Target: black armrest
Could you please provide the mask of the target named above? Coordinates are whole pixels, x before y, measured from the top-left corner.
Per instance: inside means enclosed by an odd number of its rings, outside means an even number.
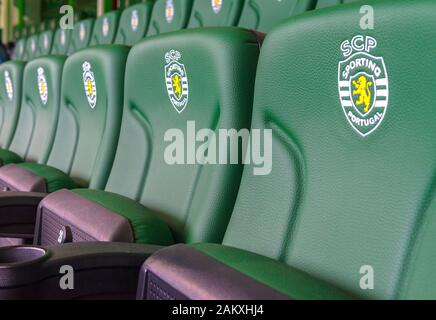
[[[142,264],[149,256],[161,248],[160,246],[123,243],[97,242],[80,242],[48,247],[32,246],[20,246],[0,248],[0,299],[100,299],[105,298],[134,299],[137,287],[139,271]],[[66,274],[73,276],[73,288],[62,289],[60,284],[64,282]],[[61,268],[68,268],[67,274],[61,273]]]
[[[45,193],[17,192],[0,192],[0,237],[12,238],[33,239],[37,208],[40,202],[46,195]]]

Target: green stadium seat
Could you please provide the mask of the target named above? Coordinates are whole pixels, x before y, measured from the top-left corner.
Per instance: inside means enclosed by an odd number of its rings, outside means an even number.
[[[15,130],[21,106],[22,90],[22,81],[25,64],[23,61],[9,61],[0,65],[0,85],[2,89],[0,92],[0,166],[9,161],[7,159],[5,162],[2,156],[6,154],[12,140]]]
[[[72,35],[72,30],[64,29],[59,28],[56,32],[54,36],[53,44],[51,52],[51,54],[56,55],[67,55]]]
[[[103,15],[96,19],[95,24],[93,29],[93,33],[90,42],[90,46],[94,45],[111,44],[114,42],[117,33],[119,21],[121,13],[120,9],[115,11],[112,11]]]
[[[244,1],[242,0],[212,0],[208,1],[196,0],[193,5],[189,22],[187,28],[193,28],[215,26],[234,26],[238,23]]]
[[[1,184],[6,190],[21,191],[51,192],[64,188],[70,188],[79,186],[100,189],[105,186],[115,153],[122,113],[122,101],[125,63],[127,56],[128,48],[124,46],[110,46],[110,48],[85,49],[69,57],[64,66],[62,76],[62,81],[57,81],[58,85],[62,84],[60,99],[60,107],[56,133],[50,152],[47,159],[34,159],[28,152],[24,153],[25,147],[20,143],[19,147],[24,151],[19,155],[39,162],[27,162],[0,168],[0,176]],[[53,59],[64,59],[63,55],[36,60],[41,62]],[[27,81],[35,82],[36,74]],[[28,133],[36,139],[35,134]],[[35,152],[39,152],[39,148],[35,148]],[[61,76],[59,71],[56,75]]]
[[[146,283],[138,295],[143,298],[242,299],[292,298],[297,299],[370,298],[377,299],[436,299],[435,261],[436,221],[435,174],[436,162],[436,119],[434,95],[436,67],[431,52],[436,52],[436,2],[432,0],[387,0],[366,2],[375,9],[378,28],[363,31],[358,23],[360,4],[339,6],[333,10],[317,10],[290,20],[269,33],[263,46],[257,74],[252,128],[270,129],[272,133],[272,173],[265,176],[254,176],[252,164],[245,167],[237,201],[222,245],[202,244],[192,246],[180,245],[162,250],[146,261],[141,278]],[[156,286],[163,290],[157,293]]]
[[[95,19],[90,18],[88,19],[82,20],[76,23],[71,36],[71,41],[68,49],[68,53],[71,54],[83,49],[87,47],[90,41],[93,30]]]
[[[60,56],[35,59],[28,63],[24,69],[21,105],[14,135],[10,144],[7,149],[2,149],[0,157],[0,161],[4,165],[2,168],[7,171],[9,167],[24,160],[42,163],[46,162],[52,146],[55,134],[59,111],[60,91],[61,76],[65,58]],[[7,186],[0,182],[0,190],[6,190]]]
[[[51,53],[54,36],[54,32],[52,30],[48,30],[43,32],[39,35],[38,42],[38,52],[37,56],[45,56],[50,54]]]
[[[26,46],[27,39],[26,38],[22,38],[18,40],[15,45],[15,48],[13,56],[13,60],[25,60]]]
[[[144,38],[147,32],[150,19],[153,7],[154,1],[148,1],[148,2],[135,5],[129,7],[124,10],[121,16],[117,34],[115,41],[116,44],[130,45],[131,46],[137,43]]]
[[[177,31],[186,28],[188,23],[191,11],[193,0],[157,0],[154,6],[148,30],[147,36],[150,36],[173,31]]]
[[[291,0],[274,1],[254,0],[246,0],[242,12],[238,25],[244,28],[255,30],[266,33],[289,17],[314,9],[317,0],[297,0],[299,1]]]
[[[37,57],[38,55],[38,35],[33,35],[29,37],[28,38],[26,44],[26,49],[24,59],[28,61],[29,61]]]
[[[116,241],[168,245],[176,242],[221,241],[238,189],[243,165],[210,165],[204,164],[176,165],[166,162],[163,156],[169,143],[164,140],[170,131],[178,129],[189,136],[187,127],[195,123],[196,128],[208,128],[218,134],[220,129],[236,129],[247,128],[250,122],[255,73],[260,46],[256,37],[252,32],[236,28],[200,28],[148,38],[133,47],[129,55],[126,71],[124,110],[116,156],[104,191],[86,189],[62,190],[49,195],[40,203],[36,242],[44,245],[55,244],[62,228],[69,228],[73,236],[69,241]],[[169,85],[178,78],[181,88],[178,98]]]

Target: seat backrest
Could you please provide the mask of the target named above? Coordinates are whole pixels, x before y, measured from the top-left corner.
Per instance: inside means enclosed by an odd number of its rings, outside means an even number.
[[[72,34],[72,30],[64,29],[58,28],[60,29],[57,29],[54,37],[52,49],[51,54],[58,55],[65,55],[68,53],[68,49],[70,44]]]
[[[23,72],[24,72],[25,62],[21,61],[11,61],[0,64],[0,143],[0,148],[7,149],[11,143],[15,130],[21,105]]]
[[[27,25],[26,28],[27,36],[29,37],[35,35],[38,31],[36,25],[32,25],[34,24],[30,25]]]
[[[316,0],[281,0],[279,1],[275,0],[271,1],[257,0],[246,0],[244,5],[238,25],[244,28],[255,30],[266,33],[289,17],[305,12],[314,8],[316,4]]]
[[[188,26],[188,28],[192,28],[214,26],[234,26],[238,23],[244,1],[242,0],[212,0],[208,1],[200,0],[195,0],[192,9]]]
[[[27,39],[26,46],[25,59],[29,61],[37,57],[38,55],[38,35],[32,35]]]
[[[112,44],[115,39],[117,33],[118,27],[121,12],[120,10],[116,10],[107,13],[103,15],[96,19],[90,43],[90,46],[94,45],[107,44]]]
[[[122,44],[131,46],[135,44],[144,38],[147,32],[150,19],[153,7],[154,1],[147,1],[146,3],[142,3],[135,5],[129,7],[124,10],[121,16],[117,34],[115,41],[116,44]]]
[[[61,85],[61,80],[65,58],[64,56],[49,56],[44,58],[38,58],[33,60],[26,65],[23,78],[23,92],[20,112],[18,122],[12,142],[9,149],[29,161],[43,163],[47,161],[55,136],[58,117]]]
[[[190,242],[203,241],[220,242],[222,238],[238,189],[243,165],[201,165],[202,158],[197,162],[173,165],[171,160],[166,161],[164,155],[170,153],[172,135],[183,135],[194,126],[199,130],[207,128],[216,134],[222,129],[236,129],[247,128],[250,122],[255,72],[259,48],[255,35],[251,32],[236,28],[199,28],[150,38],[134,46],[130,54],[126,70],[125,99],[121,133],[116,156],[106,190],[124,195],[139,201],[166,221],[172,229],[177,240]]]
[[[157,0],[154,5],[152,14],[147,34],[147,36],[150,36],[168,32],[180,30],[186,28],[190,16],[193,0]]]
[[[87,18],[89,19],[82,20],[74,24],[74,28],[72,32],[70,46],[69,44],[68,53],[70,54],[74,53],[82,49],[87,47],[90,41],[93,30],[95,19],[91,18]]]
[[[282,261],[315,277],[324,280],[360,297],[388,299],[397,298],[426,298],[436,296],[436,277],[434,273],[436,230],[436,119],[434,94],[436,67],[431,52],[436,52],[436,3],[431,0],[364,1],[375,9],[377,29],[365,31],[359,28],[360,4],[339,6],[333,10],[317,10],[289,21],[270,33],[264,44],[257,75],[252,128],[270,129],[272,133],[272,173],[259,177],[253,174],[254,165],[246,166],[235,208],[223,244],[241,248]],[[361,290],[362,269],[364,274],[373,269],[375,285],[373,290]]]
[[[44,56],[50,54],[52,48],[54,33],[52,30],[48,30],[43,32],[39,35],[38,42],[38,56]]]
[[[90,48],[82,50],[68,58],[65,64],[62,80],[62,87],[58,128],[53,147],[48,160],[47,164],[57,168],[70,175],[79,186],[89,187],[93,189],[104,189],[114,156],[119,133],[122,113],[124,73],[128,50],[126,46],[113,45],[111,46]]]
[[[25,59],[26,43],[27,39],[25,38],[21,38],[16,42],[14,51],[13,60],[23,60]]]

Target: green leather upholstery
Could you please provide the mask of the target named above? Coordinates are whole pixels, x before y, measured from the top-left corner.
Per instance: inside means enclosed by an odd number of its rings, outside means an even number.
[[[125,100],[121,132],[116,155],[110,176],[105,190],[137,200],[149,210],[168,224],[172,231],[176,241],[206,241],[217,242],[221,241],[237,193],[242,166],[238,165],[171,165],[166,163],[163,156],[169,143],[164,141],[165,132],[176,127],[186,134],[187,121],[194,121],[197,128],[210,128],[216,132],[220,129],[247,128],[250,122],[254,76],[259,49],[256,37],[251,32],[235,28],[209,28],[187,30],[151,38],[138,44],[132,48],[126,69]],[[177,50],[181,55],[180,61],[184,66],[188,75],[189,91],[188,103],[185,110],[179,113],[173,106],[168,95],[165,74],[166,56],[172,49]]]
[[[0,149],[8,149],[14,134],[21,106],[23,73],[25,67],[25,63],[21,61],[9,61],[0,65]],[[2,157],[0,151],[0,159]]]
[[[72,34],[72,30],[64,29],[59,29],[61,28],[57,29],[54,36],[52,49],[51,54],[58,55],[65,55],[68,53],[68,49],[70,44]]]
[[[359,4],[338,7],[334,10],[320,10],[289,21],[268,35],[259,64],[252,127],[273,130],[273,172],[268,176],[252,176],[252,166],[246,166],[234,212],[224,239],[225,245],[241,248],[282,262],[326,282],[331,283],[359,297],[388,299],[395,298],[436,298],[436,277],[432,268],[436,260],[434,245],[436,234],[435,174],[436,170],[436,132],[433,94],[436,83],[436,64],[428,53],[436,51],[436,4],[433,0],[401,1],[365,1],[375,8],[379,28],[367,31],[361,30],[356,20],[359,16]],[[364,137],[354,130],[342,108],[338,88],[338,64],[345,59],[341,51],[342,42],[357,35],[370,35],[376,39],[378,45],[368,53],[376,57],[383,57],[389,77],[389,100],[385,118],[374,132]],[[375,278],[374,290],[362,290],[359,285],[361,277],[359,270],[365,264],[373,267]],[[416,84],[410,91],[410,83]]]
[[[25,60],[26,44],[27,39],[25,38],[21,38],[16,42],[15,47],[13,58],[13,60]]]
[[[302,271],[279,261],[247,251],[232,247],[214,244],[203,244],[191,244],[193,248],[234,269],[295,299],[302,300],[313,300],[317,299],[332,300],[353,299],[355,297],[324,281],[317,279]]]
[[[190,16],[193,0],[157,0],[154,6],[148,30],[147,36],[150,36],[168,32],[175,31],[186,28]]]
[[[246,0],[244,5],[238,25],[244,28],[255,30],[262,32],[268,32],[289,17],[295,15],[305,12],[314,8],[316,4],[316,0],[274,0],[270,1],[258,0]]]
[[[112,11],[101,16],[95,21],[95,23],[90,43],[90,46],[94,45],[105,44],[112,44],[114,40],[117,33],[119,20],[121,13],[120,9],[115,11]]]
[[[131,46],[135,44],[144,38],[147,32],[150,19],[153,7],[154,1],[147,1],[146,3],[142,3],[135,5],[129,7],[124,10],[121,16],[117,34],[115,40],[115,44],[122,44]]]
[[[37,29],[35,25],[27,25],[26,28],[26,33],[28,37],[35,35],[35,34],[37,31]]]
[[[43,163],[47,161],[54,139],[56,132],[56,127],[58,119],[62,72],[65,60],[65,57],[59,56],[47,56],[49,57],[35,59],[27,64],[24,72],[23,81],[23,94],[21,104],[21,108],[17,125],[14,136],[9,149],[28,161]]]
[[[65,64],[62,80],[62,90],[57,134],[48,160],[47,165],[58,169],[71,176],[78,186],[102,189],[106,183],[115,153],[115,149],[118,138],[122,112],[122,104],[125,64],[128,52],[128,47],[114,45],[109,47],[101,46],[83,50],[69,57]]]
[[[38,35],[32,35],[27,39],[26,46],[26,50],[24,59],[29,61],[37,57],[38,55]]]
[[[93,30],[95,19],[88,19],[82,20],[76,23],[74,28],[72,32],[70,45],[68,49],[68,53],[71,54],[76,52],[82,49],[87,47],[90,41]]]
[[[316,8],[318,9],[321,8],[333,6],[343,4],[359,1],[363,1],[361,0],[317,0]],[[363,3],[362,4],[363,6]]]
[[[48,30],[43,32],[39,35],[38,42],[38,56],[44,56],[50,54],[52,47],[53,39],[54,35],[54,31],[50,30]]]
[[[188,28],[192,28],[212,26],[234,26],[238,23],[244,1],[242,0],[224,0],[198,1],[194,1],[188,27]]]

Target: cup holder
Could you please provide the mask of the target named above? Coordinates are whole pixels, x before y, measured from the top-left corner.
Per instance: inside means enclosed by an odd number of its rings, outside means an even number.
[[[47,255],[47,251],[44,249],[39,247],[25,246],[15,246],[13,247],[8,247],[0,248],[0,268],[3,266],[17,266],[15,265],[34,263],[38,261],[43,259]]]

